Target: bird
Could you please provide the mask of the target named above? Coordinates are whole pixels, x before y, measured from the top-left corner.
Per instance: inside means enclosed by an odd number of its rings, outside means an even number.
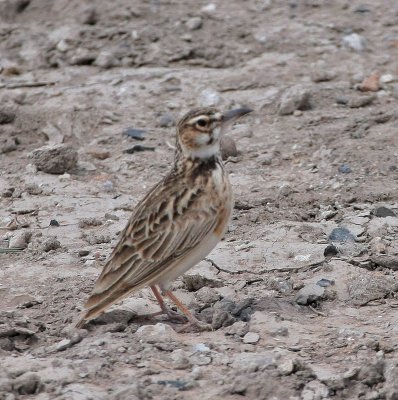
[[[202,330],[211,329],[210,325],[201,322],[192,313],[170,290],[172,282],[206,257],[224,236],[231,217],[233,206],[233,195],[231,185],[220,154],[220,141],[226,130],[239,118],[254,110],[244,107],[224,112],[212,107],[203,107],[191,110],[180,119],[176,126],[176,140],[174,162],[170,172],[150,190],[134,209],[129,219],[93,288],[75,325],[76,328],[81,328],[89,321],[104,313],[108,308],[143,288],[149,286],[160,306],[161,310],[153,315],[165,314],[172,320],[188,320],[187,325],[193,325]],[[183,315],[177,313],[167,307],[163,297],[172,301]]]

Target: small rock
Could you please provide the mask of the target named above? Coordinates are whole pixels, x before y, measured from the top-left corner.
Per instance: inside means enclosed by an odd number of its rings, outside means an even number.
[[[368,96],[363,95],[361,96],[359,96],[351,97],[348,102],[348,106],[351,108],[358,108],[363,107],[369,105],[377,98],[376,95],[366,95]]]
[[[366,42],[364,38],[356,33],[352,33],[343,37],[342,42],[343,46],[349,48],[353,49],[355,51],[360,52],[364,50],[366,46]]]
[[[7,124],[11,123],[15,120],[16,116],[15,112],[11,111],[13,110],[5,109],[1,109],[0,112],[0,124]]]
[[[230,157],[236,157],[238,154],[235,141],[230,136],[224,135],[221,138],[220,142],[221,152],[222,159],[225,160],[229,158]]]
[[[102,221],[100,219],[93,217],[86,217],[88,218],[83,218],[79,220],[78,226],[82,229],[95,226],[99,226],[102,225]]]
[[[390,83],[395,81],[395,79],[393,75],[391,74],[383,74],[385,75],[381,75],[379,82],[382,84]]]
[[[375,363],[368,362],[364,365],[362,365],[358,374],[357,379],[362,382],[369,386],[373,386],[380,382],[384,381],[383,371],[384,367],[384,360],[379,360]]]
[[[350,173],[352,172],[351,167],[347,164],[341,164],[338,169],[340,173],[344,173],[345,174]]]
[[[331,286],[335,284],[335,282],[334,280],[330,280],[325,278],[323,278],[316,282],[316,283],[318,286],[325,287]]]
[[[120,219],[117,215],[109,213],[105,213],[104,218],[107,220],[118,221]]]
[[[220,295],[212,288],[208,287],[202,287],[197,291],[195,297],[196,295],[197,300],[207,306],[208,306],[214,303],[220,299]]]
[[[138,339],[145,342],[150,343],[155,343],[169,341],[173,339],[175,335],[175,331],[167,324],[158,323],[155,325],[146,325],[139,327],[135,334]]]
[[[182,370],[190,368],[192,365],[189,359],[187,354],[184,350],[180,349],[176,349],[178,350],[175,350],[171,353],[172,365],[175,369],[179,369]]]
[[[247,344],[257,344],[260,339],[260,337],[258,333],[252,332],[247,332],[243,338],[243,342]]]
[[[58,221],[54,219],[51,219],[49,225],[50,226],[55,227],[59,227],[60,225]]]
[[[32,234],[32,232],[28,231],[20,231],[22,232],[18,232],[9,239],[9,248],[16,248],[23,249],[27,248],[28,245],[30,241]]]
[[[387,251],[387,247],[385,243],[381,237],[374,237],[369,243],[369,245],[373,254],[385,254]]]
[[[297,304],[302,305],[308,305],[324,298],[325,292],[325,288],[320,286],[316,284],[309,284],[305,286],[297,293],[295,300]]]
[[[20,143],[18,139],[14,137],[10,137],[12,138],[7,138],[3,141],[0,141],[0,154],[4,154],[9,153],[16,150],[19,143]]]
[[[196,352],[210,352],[210,348],[206,345],[203,343],[198,343],[193,346],[193,351]]]
[[[287,197],[294,193],[294,191],[292,187],[288,184],[283,184],[279,187],[278,194],[278,198]]]
[[[208,5],[202,7],[201,10],[202,12],[212,14],[210,13],[214,13],[214,10],[215,12],[217,5],[213,3],[211,3],[207,4]]]
[[[329,81],[335,78],[337,74],[330,70],[330,68],[324,60],[319,60],[319,61],[313,64],[311,68],[311,72],[310,75],[313,82],[324,82]]]
[[[318,381],[319,380],[314,380],[309,382],[304,386],[304,387],[301,393],[301,400],[316,400],[327,399],[330,397],[330,393],[329,389],[325,384]]]
[[[390,269],[396,271],[398,271],[398,256],[392,256],[380,254],[376,254],[371,256],[370,258],[371,262],[377,266],[378,266]]]
[[[201,17],[191,17],[193,18],[189,18],[185,23],[186,27],[190,30],[192,31],[197,30],[201,28],[203,24],[203,21]]]
[[[95,60],[97,56],[98,55],[94,52],[89,50],[81,47],[78,47],[75,52],[71,56],[69,60],[69,64],[72,65],[91,65]]]
[[[372,212],[373,215],[377,217],[383,218],[391,216],[394,217],[396,217],[396,215],[394,211],[384,206],[378,206],[380,207],[376,207]]]
[[[273,158],[272,155],[266,154],[262,154],[257,157],[257,160],[263,165],[271,165],[272,163]]]
[[[175,121],[173,116],[169,113],[164,113],[159,117],[159,121],[158,122],[160,127],[171,127],[175,125]]]
[[[225,334],[228,335],[232,335],[243,336],[247,334],[245,333],[248,333],[249,326],[248,328],[248,323],[243,321],[237,321],[230,326],[225,329]]]
[[[119,65],[119,61],[114,54],[108,51],[104,50],[99,53],[94,62],[94,64],[102,68],[107,69],[114,67],[118,65]]]
[[[296,85],[286,90],[283,94],[281,98],[278,111],[280,115],[286,115],[293,114],[295,110],[305,110],[311,108],[310,100],[311,96],[311,92],[307,89],[300,85]]]
[[[146,131],[144,130],[132,128],[128,128],[122,132],[122,134],[134,139],[139,140],[143,140],[145,139],[144,135],[145,136]]]
[[[236,320],[230,313],[221,309],[214,309],[212,320],[211,324],[214,329],[219,329],[219,328],[228,326],[233,324]]]
[[[155,151],[155,147],[141,145],[137,144],[138,145],[135,145],[130,148],[123,150],[123,153],[128,154],[132,154],[137,152],[150,151]]]
[[[38,169],[47,173],[54,174],[62,174],[77,167],[78,155],[76,150],[70,146],[62,144],[60,145],[44,146],[34,150],[29,155],[29,157]]]
[[[380,88],[379,83],[380,75],[378,71],[374,72],[369,76],[365,78],[364,79],[358,88],[362,91],[370,91],[377,92]]]
[[[104,160],[110,157],[111,155],[112,154],[108,151],[98,151],[92,150],[94,151],[90,151],[86,154],[88,154],[95,158],[100,160]]]
[[[200,95],[200,99],[199,100],[201,105],[205,107],[212,107],[216,106],[220,104],[221,100],[220,94],[216,91],[212,89],[209,88],[202,91]]]
[[[91,251],[82,249],[78,251],[78,256],[80,257],[84,257],[88,255],[89,255],[90,252]]]
[[[43,191],[38,184],[34,183],[29,183],[31,184],[27,184],[25,188],[26,192],[31,195],[38,195],[42,193]]]
[[[280,374],[284,376],[285,376],[289,375],[293,373],[295,367],[294,362],[292,359],[287,359],[277,364],[277,369]]]
[[[27,372],[14,380],[13,385],[14,389],[18,394],[25,395],[30,395],[39,393],[42,389],[43,385],[42,384],[39,376],[35,373]]]
[[[80,15],[80,20],[82,24],[91,25],[95,25],[98,21],[98,14],[95,8],[96,7],[87,7]]]
[[[55,250],[61,247],[61,245],[59,241],[58,241],[56,237],[50,237],[43,242],[41,247],[44,252],[48,252],[52,250]]]
[[[329,235],[328,240],[334,242],[354,242],[356,241],[356,237],[349,230],[345,228],[340,227],[338,228],[334,228],[330,234]]]

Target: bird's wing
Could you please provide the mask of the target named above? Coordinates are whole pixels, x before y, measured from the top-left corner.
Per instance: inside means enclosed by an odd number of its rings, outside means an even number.
[[[111,255],[96,283],[92,293],[85,306],[87,310],[94,309],[104,309],[125,297],[129,293],[150,283],[166,269],[182,258],[194,248],[211,233],[215,230],[219,221],[218,211],[216,205],[210,205],[205,194],[204,188],[189,189],[176,186],[173,190],[173,185],[162,182],[153,188],[137,207],[121,236],[120,240]]]

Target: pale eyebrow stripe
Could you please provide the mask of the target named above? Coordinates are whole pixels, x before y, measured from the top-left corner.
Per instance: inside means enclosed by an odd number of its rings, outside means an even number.
[[[189,124],[195,124],[198,120],[203,119],[208,120],[206,121],[210,121],[210,120],[209,116],[205,115],[200,115],[200,116],[193,118],[190,120],[189,119]]]

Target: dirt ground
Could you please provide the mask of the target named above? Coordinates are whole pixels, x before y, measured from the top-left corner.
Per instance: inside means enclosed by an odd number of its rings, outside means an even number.
[[[398,107],[398,5],[397,1],[297,0],[245,0],[184,2],[176,0],[119,1],[57,0],[0,0],[0,399],[79,399],[229,399],[310,400],[329,399],[398,400]],[[150,290],[141,290],[78,332],[70,329],[135,204],[172,165],[175,122],[185,111],[200,105],[214,105],[224,111],[242,105],[256,110],[230,130],[239,152],[226,161],[236,199],[233,219],[225,239],[206,259],[174,284],[175,291],[199,318],[213,324],[213,332],[181,333],[163,317],[141,320],[137,315],[158,310]],[[72,159],[61,161],[61,171],[41,166],[31,152],[45,145],[60,146]],[[47,156],[46,163],[56,162],[60,154]],[[139,141],[134,130],[144,131]]]

